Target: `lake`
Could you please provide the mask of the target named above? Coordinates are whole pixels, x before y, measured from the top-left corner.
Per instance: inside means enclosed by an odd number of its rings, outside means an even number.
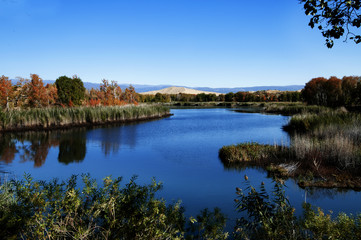
[[[164,187],[159,196],[164,197],[168,203],[181,199],[186,209],[186,216],[195,215],[202,209],[206,207],[211,208],[218,206],[232,221],[239,216],[234,210],[235,187],[243,187],[245,173],[254,186],[259,186],[262,181],[271,189],[272,181],[262,169],[249,168],[242,170],[226,169],[218,158],[218,150],[224,145],[236,144],[242,142],[254,142],[270,144],[289,144],[289,135],[282,130],[282,126],[288,122],[288,117],[277,115],[269,115],[254,113],[242,113],[236,112],[232,109],[216,108],[208,109],[172,109],[173,116],[159,120],[94,128],[81,128],[41,133],[27,133],[7,134],[1,135],[0,146],[0,171],[7,172],[3,177],[21,179],[24,173],[30,173],[35,179],[48,180],[53,178],[66,179],[73,174],[88,173],[99,181],[103,178],[110,175],[114,177],[122,176],[126,184],[133,175],[138,175],[137,183],[150,183],[152,178],[162,182]],[[307,191],[298,187],[293,180],[287,180],[286,185],[286,193],[299,213],[303,200],[321,207],[326,210],[341,211],[348,213],[361,212],[361,192],[314,189]]]

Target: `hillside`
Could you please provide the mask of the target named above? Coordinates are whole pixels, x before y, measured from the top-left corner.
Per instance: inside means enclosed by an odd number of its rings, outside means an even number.
[[[150,95],[154,95],[158,93],[165,94],[181,94],[179,93],[188,94],[199,94],[203,93],[206,94],[211,94],[220,95],[220,93],[204,91],[197,90],[183,87],[167,87],[169,88],[159,89],[161,90],[150,91],[141,93],[139,94]]]

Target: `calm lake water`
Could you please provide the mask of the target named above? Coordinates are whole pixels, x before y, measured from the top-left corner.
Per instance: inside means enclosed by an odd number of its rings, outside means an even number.
[[[159,196],[164,197],[168,203],[181,199],[186,209],[186,214],[195,216],[200,210],[206,207],[211,208],[218,206],[232,220],[238,216],[234,209],[235,188],[244,186],[244,175],[247,174],[253,185],[258,187],[263,180],[268,188],[272,187],[272,181],[263,170],[251,169],[238,170],[226,169],[218,158],[218,150],[224,145],[235,144],[248,141],[271,144],[288,144],[289,136],[280,128],[288,121],[288,117],[277,115],[268,115],[253,113],[241,113],[235,112],[231,109],[174,109],[170,111],[175,115],[164,119],[139,123],[88,129],[82,128],[42,133],[28,133],[0,135],[0,171],[8,172],[5,177],[21,179],[24,173],[29,173],[36,179],[46,180],[54,178],[66,179],[73,174],[90,173],[93,178],[100,180],[106,176],[110,175],[114,177],[122,176],[125,184],[134,175],[138,175],[138,183],[150,183],[153,176],[158,181],[163,182],[164,187]],[[286,185],[286,193],[289,197],[292,204],[301,212],[301,205],[304,200],[321,207],[326,210],[341,211],[348,213],[361,212],[361,193],[352,191],[320,190],[306,191],[300,188],[291,180],[287,180]]]

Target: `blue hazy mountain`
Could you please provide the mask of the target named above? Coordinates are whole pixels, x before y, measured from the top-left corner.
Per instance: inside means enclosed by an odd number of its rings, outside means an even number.
[[[303,89],[304,85],[288,85],[286,86],[263,86],[247,87],[225,88],[221,88],[199,87],[177,86],[174,87],[183,87],[204,91],[223,93],[235,92],[234,93],[241,91],[253,91],[270,90],[291,91],[295,91]],[[132,84],[132,85],[138,93],[144,92],[153,91],[159,90],[165,88],[172,87],[175,85],[150,85]],[[92,88],[100,88],[101,83],[84,82],[84,87],[89,90]],[[56,81],[52,80],[43,80],[44,84],[52,84]],[[128,88],[130,84],[117,84],[123,89]],[[17,80],[13,78],[11,83],[16,84]]]

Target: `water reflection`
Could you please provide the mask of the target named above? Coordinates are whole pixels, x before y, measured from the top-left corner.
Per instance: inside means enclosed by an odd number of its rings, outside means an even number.
[[[79,162],[84,160],[86,153],[86,129],[83,128],[79,129],[66,131],[62,130],[49,132],[34,132],[12,133],[0,134],[0,160],[6,164],[9,164],[13,162],[17,155],[21,162],[33,162],[35,167],[40,167],[44,165],[51,148],[59,147],[58,161],[67,164],[73,162]]]
[[[137,141],[137,126],[134,124],[126,124],[126,128],[124,125],[117,125],[88,128],[78,128],[66,130],[60,130],[36,132],[5,133],[0,135],[0,161],[6,164],[11,164],[15,159],[19,159],[23,162],[34,162],[34,167],[40,167],[44,165],[50,150],[58,148],[58,162],[66,165],[72,163],[80,163],[85,159],[87,152],[87,143],[95,143],[99,144],[104,155],[114,154],[118,153],[122,144],[131,148],[135,148]]]
[[[39,167],[43,165],[47,157],[49,151],[51,147],[58,146],[59,142],[54,135],[45,132],[41,133],[31,132],[25,132],[27,133],[9,134],[4,134],[0,135],[1,142],[0,153],[0,160],[5,163],[8,164],[12,163],[16,156],[16,154],[19,154],[19,158],[24,162],[29,161],[34,161],[34,167]]]
[[[76,162],[78,163],[83,161],[86,155],[86,130],[87,129],[83,128],[77,130],[64,132],[60,134],[59,141],[59,148],[58,161],[65,164]]]
[[[7,164],[11,163],[15,157],[15,153],[17,152],[15,141],[11,136],[7,134],[8,135],[0,135],[0,161],[1,161]]]

